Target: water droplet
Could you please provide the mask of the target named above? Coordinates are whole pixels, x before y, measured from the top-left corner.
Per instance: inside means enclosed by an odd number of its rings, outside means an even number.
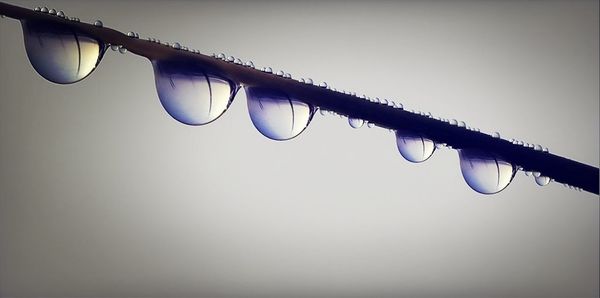
[[[500,138],[500,133],[498,132],[494,132],[492,135],[493,138]]]
[[[397,103],[397,108],[402,109],[404,109],[404,107],[402,103]]]
[[[374,123],[370,122],[368,122],[367,125],[368,128],[372,128],[376,125]]]
[[[50,9],[48,13],[52,15],[56,15],[57,13],[57,11],[53,8],[51,9]]]
[[[41,11],[41,7],[35,7],[34,10],[36,12],[40,12]]]
[[[130,30],[127,34],[128,37],[135,37],[135,33],[131,31]]]
[[[328,113],[328,111],[324,109],[320,108],[319,107],[319,112],[322,116],[326,116]]]
[[[541,173],[539,172],[533,171],[532,173],[534,177],[540,177],[541,175]]]
[[[125,47],[121,46],[119,46],[119,50],[118,48],[119,53],[123,54],[127,53],[127,49]]]
[[[247,61],[245,64],[245,66],[253,68],[255,67],[253,62],[251,61]]]
[[[48,13],[49,11],[47,7],[43,7],[39,10],[43,13]]]
[[[273,71],[271,67],[266,67],[262,69],[264,70],[263,71],[268,73],[272,73],[272,71]]]
[[[238,89],[237,85],[233,82],[219,75],[214,74],[195,64],[188,61],[166,61],[156,60],[152,62],[154,70],[156,88],[161,103],[167,112],[174,118],[180,122],[190,125],[201,125],[209,123],[221,116],[227,109],[232,101]]]
[[[232,56],[228,56],[226,60],[228,62],[232,62],[236,59]]]
[[[181,49],[181,47],[180,43],[176,42],[174,43],[170,46],[174,49]]]
[[[452,119],[450,122],[451,125],[458,125],[458,121],[456,119]]]
[[[314,83],[312,79],[311,78],[307,78],[306,80],[306,84],[308,84],[313,85]]]
[[[546,147],[544,147],[543,152],[548,153],[549,151],[550,150]]]
[[[422,162],[426,160],[432,156],[435,150],[435,145],[433,141],[417,134],[407,131],[397,130],[395,133],[396,137],[396,141],[397,147],[401,155],[407,160],[414,163],[418,163]]]
[[[357,118],[348,118],[349,125],[353,128],[357,129],[362,127],[363,126],[365,121],[361,119]]]
[[[223,53],[219,53],[216,57],[216,58],[224,60],[226,57],[227,56]]]
[[[27,20],[21,20],[26,50],[30,62],[35,70],[43,77],[52,82],[62,84],[70,84],[81,80],[88,76],[96,67],[100,61],[106,49],[105,45],[101,42],[65,25],[43,22]]]
[[[327,83],[325,82],[323,82],[319,84],[319,87],[326,88],[328,87]]]
[[[289,73],[285,73],[283,77],[289,79],[293,78],[291,77],[293,76]]]
[[[99,27],[103,27],[103,22],[101,20],[97,20],[92,24],[95,26]]]
[[[235,64],[242,65],[243,63],[241,59],[237,58],[234,60],[234,62]]]
[[[118,45],[110,45],[110,47],[112,51],[116,51],[118,50],[120,46]]]
[[[57,16],[61,18],[65,18],[65,14],[62,10],[57,12]]]
[[[535,182],[540,186],[544,186],[549,184],[550,182],[550,178],[546,176],[540,176],[535,178]]]
[[[443,149],[446,145],[443,143],[435,143],[436,150],[437,149]]]
[[[298,78],[298,82],[303,83],[305,83],[305,79],[304,78],[300,78],[299,80]]]
[[[478,150],[464,149],[459,149],[459,155],[461,171],[464,179],[471,188],[481,194],[492,194],[500,192],[509,185],[513,178],[515,173],[514,167],[509,163],[504,161],[499,158],[487,153]]]
[[[281,70],[277,71],[276,75],[279,76],[283,76],[284,74],[285,73]]]
[[[459,121],[458,123],[458,127],[464,127],[462,128],[466,127],[466,123],[463,121]]]
[[[249,114],[254,125],[260,133],[272,140],[288,140],[294,138],[304,131],[309,124],[314,114],[315,108],[304,102],[293,99],[284,93],[276,90],[259,87],[245,87],[247,98]]]

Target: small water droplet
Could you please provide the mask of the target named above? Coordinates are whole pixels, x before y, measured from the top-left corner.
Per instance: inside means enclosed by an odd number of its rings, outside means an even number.
[[[228,56],[226,60],[228,62],[232,62],[236,59],[232,56]]]
[[[119,49],[119,45],[110,45],[111,50],[113,51],[117,51]]]
[[[239,65],[243,64],[242,60],[238,58],[237,57],[234,61],[234,63]]]
[[[541,173],[536,171],[533,171],[532,174],[534,177],[540,177],[541,175]]]
[[[455,126],[458,125],[458,121],[456,119],[452,119],[451,121],[450,119],[450,124]]]
[[[224,53],[219,53],[217,56],[218,60],[219,59],[225,60],[226,56]]]
[[[41,11],[41,7],[37,6],[39,7],[35,7],[34,10],[36,12],[40,12]]]
[[[105,44],[69,26],[56,23],[50,23],[41,21],[25,20],[21,21],[27,55],[32,66],[42,77],[52,82],[62,84],[70,84],[81,80],[88,76],[96,67],[100,61],[105,51]]]
[[[293,78],[291,77],[293,76],[289,73],[285,73],[283,77],[289,79]]]
[[[176,42],[175,42],[170,46],[174,49],[181,49],[181,47],[180,43]]]
[[[466,127],[466,123],[463,121],[459,121],[458,123],[458,127],[464,127],[462,128]]]
[[[436,150],[437,149],[443,149],[446,145],[443,143],[435,143]]]
[[[214,74],[200,66],[188,61],[170,61],[154,60],[152,63],[154,69],[156,89],[161,103],[167,112],[175,119],[182,123],[189,125],[203,125],[211,122],[217,119],[226,111],[233,99],[238,89],[236,84],[220,75]]]
[[[65,18],[65,14],[62,10],[57,12],[57,16],[61,18]]]
[[[247,61],[245,64],[245,66],[253,68],[255,67],[253,62],[251,61]]]
[[[57,11],[53,8],[51,9],[50,9],[48,13],[52,15],[56,15],[57,13]]]
[[[326,86],[328,86],[326,82],[323,82],[319,84],[319,87],[326,88],[328,87]]]
[[[287,94],[277,90],[259,87],[245,87],[247,98],[249,114],[254,125],[260,133],[272,140],[288,140],[294,138],[304,131],[309,124],[314,114],[315,108],[307,103],[290,98]]]
[[[549,151],[550,150],[546,147],[544,147],[543,152],[548,153]]]
[[[127,49],[125,47],[121,46],[119,46],[119,50],[118,48],[119,53],[123,54],[127,53]]]
[[[319,112],[322,116],[326,116],[328,113],[328,111],[324,109],[320,108],[319,107]]]
[[[49,11],[50,10],[46,7],[43,7],[39,10],[43,13],[48,13]]]
[[[541,145],[537,144],[536,146],[535,144],[534,150],[538,151],[542,151],[543,149]]]
[[[471,188],[481,194],[494,194],[500,192],[508,186],[514,177],[515,169],[512,164],[492,155],[478,150],[464,149],[458,150],[461,170],[464,179]]]
[[[308,84],[313,85],[314,83],[312,79],[311,78],[307,78],[306,80],[306,84]]]
[[[103,27],[103,22],[100,20],[96,20],[93,24],[94,26],[99,27]]]
[[[357,118],[348,118],[349,125],[353,128],[357,129],[362,127],[363,126],[365,121],[361,119]]]
[[[535,182],[540,186],[544,186],[549,184],[550,182],[550,178],[546,176],[540,176],[535,178]]]
[[[276,75],[279,76],[283,76],[284,74],[285,73],[281,70],[277,71]]]
[[[272,73],[273,71],[271,67],[266,67],[262,69],[264,70],[263,71],[268,73]]]
[[[530,176],[532,173],[530,171],[526,171],[524,172],[525,176]]]
[[[372,128],[376,125],[374,123],[370,122],[368,122],[367,125],[368,128]]]
[[[396,137],[396,141],[397,147],[401,155],[407,160],[414,163],[419,163],[424,161],[430,158],[433,154],[435,150],[435,145],[433,141],[417,134],[408,131],[398,130],[395,133]]]
[[[500,138],[500,133],[498,132],[494,132],[492,135],[493,138]]]

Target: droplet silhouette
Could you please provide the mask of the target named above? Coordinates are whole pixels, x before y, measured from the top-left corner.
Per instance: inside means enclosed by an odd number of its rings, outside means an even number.
[[[408,131],[398,130],[395,133],[396,137],[396,141],[397,147],[401,155],[407,160],[414,163],[419,163],[424,161],[430,158],[433,154],[436,148],[433,141],[417,134]]]
[[[304,102],[291,98],[284,93],[277,90],[259,87],[245,87],[247,98],[249,114],[252,122],[259,132],[270,139],[279,141],[292,139],[302,133],[309,124],[315,111],[314,107]]]
[[[22,26],[26,51],[30,62],[35,70],[43,77],[52,82],[62,84],[70,84],[81,80],[88,76],[96,67],[100,61],[107,47],[102,42],[88,36],[70,27],[59,24],[26,20],[21,21]]]
[[[464,179],[471,188],[481,194],[494,194],[500,192],[508,186],[514,177],[515,171],[513,165],[495,156],[478,150],[464,149],[459,149],[460,168]]]
[[[353,128],[357,129],[362,127],[363,126],[365,121],[361,119],[357,118],[348,118],[349,125]]]
[[[544,186],[549,184],[550,182],[550,178],[546,176],[540,176],[535,178],[535,182],[540,186]]]
[[[164,61],[156,60],[151,62],[154,69],[156,89],[161,103],[167,112],[175,119],[182,123],[189,125],[201,125],[209,123],[215,120],[219,117],[226,111],[233,99],[238,89],[237,85],[233,82],[220,75],[212,73],[188,61]]]

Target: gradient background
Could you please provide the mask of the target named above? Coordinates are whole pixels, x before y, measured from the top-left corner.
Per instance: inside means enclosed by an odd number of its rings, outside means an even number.
[[[26,58],[19,22],[0,19],[0,295],[5,296],[45,296],[360,297],[587,297],[599,295],[599,201],[597,195],[569,190],[555,183],[541,188],[520,172],[502,193],[486,197],[473,192],[462,179],[455,150],[440,150],[424,164],[411,164],[398,155],[393,134],[380,128],[352,130],[344,119],[316,115],[310,127],[298,138],[285,142],[269,141],[255,130],[247,114],[245,95],[240,93],[228,112],[216,122],[202,127],[187,127],[171,119],[158,102],[150,63],[142,57],[108,52],[98,69],[85,81],[64,87],[47,82],[36,74]],[[463,121],[487,131],[548,146],[552,152],[598,167],[599,161],[599,29],[597,1],[494,1],[376,2],[143,2],[9,1],[29,8],[39,5],[58,8],[89,23],[100,17],[108,27],[186,44],[207,53],[222,52],[253,61],[258,67],[268,66],[358,92],[402,102],[404,106]]]

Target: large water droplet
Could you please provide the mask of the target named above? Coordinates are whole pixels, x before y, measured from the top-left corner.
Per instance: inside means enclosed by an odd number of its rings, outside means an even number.
[[[88,76],[96,67],[100,61],[106,49],[105,44],[74,29],[60,24],[23,20],[22,25],[25,46],[28,58],[34,69],[43,77],[52,82],[62,84],[70,84],[81,80]]]
[[[158,95],[162,105],[171,116],[182,123],[190,125],[201,125],[209,123],[215,120],[226,111],[234,97],[238,89],[237,85],[233,82],[220,75],[212,73],[188,61],[152,61],[155,75],[155,81]]]
[[[353,128],[358,129],[356,128],[360,128],[364,125],[365,121],[361,119],[357,118],[348,118],[349,125]]]
[[[538,176],[540,177],[535,177],[535,182],[540,186],[544,186],[549,184],[550,180],[550,178],[546,176]]]
[[[478,150],[460,149],[459,152],[460,166],[463,177],[469,186],[474,190],[483,194],[494,194],[500,192],[509,185],[513,178],[515,173],[515,169],[513,165],[494,156]]]
[[[247,98],[249,114],[254,125],[259,131],[263,135],[272,140],[288,140],[294,138],[304,131],[310,122],[316,109],[304,102],[291,98],[283,92],[271,89],[258,87],[245,87]]]
[[[414,163],[419,163],[424,161],[431,157],[436,148],[434,142],[431,140],[414,133],[407,131],[398,130],[395,132],[396,136],[396,141],[397,147],[401,155],[407,160]]]

